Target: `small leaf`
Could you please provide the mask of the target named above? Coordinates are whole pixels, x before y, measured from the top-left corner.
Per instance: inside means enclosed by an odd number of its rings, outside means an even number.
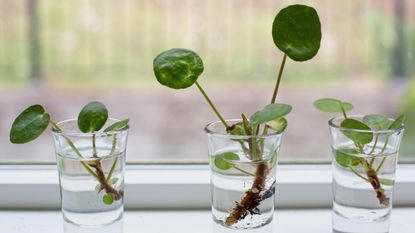
[[[335,152],[335,159],[338,164],[343,167],[348,168],[356,166],[360,164],[362,160],[362,158],[355,156],[351,155],[353,154],[357,154],[358,152],[354,149],[353,149],[349,148],[351,149],[337,150]]]
[[[114,195],[111,193],[107,193],[103,195],[103,199],[102,199],[104,204],[109,205],[111,205],[114,201]]]
[[[129,123],[129,119],[124,119],[126,120],[119,121],[114,123],[106,128],[103,132],[117,131],[122,129],[126,127],[128,124]]]
[[[281,117],[274,120],[267,122],[266,125],[275,131],[279,133],[279,132],[283,132],[286,128],[288,124],[287,120],[283,117]]]
[[[314,57],[317,53],[320,47],[321,37],[321,26],[318,14],[314,8],[303,5],[290,5],[279,12],[275,17],[272,28],[272,34],[275,45],[292,59],[296,61],[305,61]]]
[[[43,133],[49,124],[50,116],[41,105],[32,105],[23,111],[14,121],[11,128],[10,133],[10,142],[17,144],[21,144],[26,143],[35,139]]]
[[[108,118],[108,112],[106,108],[102,103],[95,101],[93,101],[84,106],[78,116],[78,126],[81,131],[85,133],[99,131],[104,125]]]
[[[365,124],[357,120],[349,118],[347,118],[341,122],[341,131],[346,137],[350,139],[356,143],[363,144],[363,145],[367,144],[371,142],[373,138],[373,133],[371,132],[358,132],[360,131],[359,130],[366,131],[371,131],[371,128]],[[359,131],[355,131],[353,130],[357,130]]]
[[[239,122],[235,124],[234,124],[227,129],[227,132],[232,135],[247,135],[246,130],[245,132],[245,127],[243,126],[243,122]]]
[[[317,100],[314,102],[314,106],[319,110],[325,112],[341,113],[342,111],[341,107],[342,105],[346,113],[347,112],[353,109],[353,105],[349,103],[340,101],[340,100],[335,99],[331,98],[324,98],[322,99]]]
[[[372,115],[367,115],[363,117],[363,122],[369,126],[376,127],[384,128],[382,127],[389,123],[389,119],[386,116],[374,114],[370,114]]]
[[[289,105],[285,104],[270,104],[266,106],[262,109],[263,110],[257,112],[250,117],[250,122],[248,123],[252,126],[253,126],[268,122],[284,116],[288,114],[292,109],[293,108]]]
[[[117,183],[119,179],[115,177],[114,177],[110,179],[109,183],[113,185]]]
[[[153,67],[154,73],[159,83],[168,87],[175,89],[183,89],[192,86],[196,82],[198,78],[202,73],[204,69],[203,62],[199,55],[192,51],[187,49],[175,48],[163,52],[156,57],[153,62]]]
[[[394,184],[394,180],[390,179],[382,178],[380,178],[380,183],[387,186],[393,186]]]
[[[394,120],[388,128],[390,130],[397,129],[401,127],[403,123],[404,119],[404,115],[400,115],[396,120]]]
[[[98,184],[95,186],[95,190],[98,194],[99,193],[103,190],[100,184]]]
[[[214,158],[214,163],[216,167],[222,170],[228,170],[234,166],[235,165],[229,162],[230,161],[239,161],[240,159],[238,155],[232,152],[226,152],[219,155],[216,155]]]

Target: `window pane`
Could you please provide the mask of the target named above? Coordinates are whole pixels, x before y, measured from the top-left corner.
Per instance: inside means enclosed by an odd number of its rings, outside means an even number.
[[[132,119],[128,150],[128,162],[152,162],[175,163],[207,162],[207,149],[203,126],[217,119],[195,86],[185,90],[171,90],[161,86],[155,80],[152,69],[152,60],[161,51],[174,47],[185,47],[197,51],[205,62],[205,71],[199,81],[226,118],[237,118],[243,113],[250,115],[270,101],[282,55],[272,43],[271,26],[276,12],[292,1],[254,0],[122,0],[115,1],[55,0],[0,0],[0,163],[55,162],[50,132],[41,136],[37,141],[24,145],[13,145],[8,142],[8,132],[14,117],[29,104],[38,103],[45,105],[55,121],[76,117],[82,106],[92,100],[102,101],[109,107],[111,117]],[[327,122],[333,115],[317,112],[312,105],[313,100],[324,97],[341,98],[355,105],[354,113],[377,113],[395,117],[405,109],[407,116],[406,132],[401,150],[401,161],[413,161],[415,126],[409,123],[415,120],[415,93],[410,91],[415,84],[415,2],[407,0],[346,0],[303,1],[317,8],[322,21],[323,39],[319,54],[311,61],[299,63],[288,60],[277,101],[292,104],[295,110],[288,116],[289,126],[284,138],[280,159],[284,162],[328,162],[330,158],[329,138]]]

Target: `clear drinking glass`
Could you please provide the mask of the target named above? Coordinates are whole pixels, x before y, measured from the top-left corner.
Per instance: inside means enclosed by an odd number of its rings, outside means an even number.
[[[61,132],[53,131],[59,174],[62,207],[63,217],[66,222],[80,226],[88,226],[97,227],[110,224],[122,218],[123,210],[124,184],[124,175],[126,144],[128,135],[128,126],[118,131],[110,132],[82,133],[79,129],[76,119],[72,120],[63,121],[57,124],[62,131]],[[104,128],[118,121],[110,118]]]
[[[402,127],[392,130],[356,130],[341,128],[340,123],[345,119],[342,117],[330,119],[329,124],[331,135],[331,144],[333,155],[332,163],[333,173],[333,207],[332,216],[333,232],[352,233],[384,233],[389,232],[390,218],[392,206],[392,199],[398,152],[404,128]],[[368,135],[372,134],[372,140],[369,144],[361,145],[357,144],[343,134],[354,133]],[[350,116],[350,118],[362,121],[363,116]]]
[[[204,127],[208,137],[208,144],[211,173],[211,190],[212,210],[213,220],[217,223],[229,228],[238,229],[248,229],[261,227],[271,222],[273,218],[274,208],[274,199],[276,176],[277,153],[279,151],[282,133],[269,133],[265,135],[254,136],[244,135],[229,135],[221,122],[214,122]],[[242,120],[227,120],[228,125],[233,125]],[[261,128],[259,132],[264,132]]]

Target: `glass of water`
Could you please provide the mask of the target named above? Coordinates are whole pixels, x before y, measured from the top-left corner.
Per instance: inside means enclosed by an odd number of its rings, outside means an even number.
[[[110,224],[122,218],[123,212],[124,186],[124,175],[126,144],[128,135],[128,126],[118,131],[106,132],[82,133],[79,129],[76,119],[61,122],[57,124],[61,130],[60,132],[53,130],[59,175],[62,211],[65,222],[79,226],[98,227]],[[103,129],[118,121],[113,119],[109,119]]]
[[[249,229],[262,227],[272,222],[274,210],[274,199],[276,176],[277,153],[279,151],[282,133],[275,133],[269,132],[264,135],[260,134],[255,136],[249,135],[234,135],[228,134],[221,122],[214,122],[206,126],[205,131],[208,136],[208,144],[211,173],[211,191],[212,211],[213,221],[228,228],[237,229]],[[228,120],[227,123],[231,127],[242,120]],[[261,128],[259,132],[264,132]]]
[[[392,199],[398,153],[404,128],[402,126],[396,129],[387,129],[357,130],[341,128],[340,124],[345,119],[342,117],[330,119],[329,124],[331,136],[333,179],[333,207],[332,216],[333,232],[344,233],[385,233],[389,232],[390,219],[392,206]],[[373,138],[371,142],[363,145],[355,142],[344,135],[357,134]],[[351,116],[349,117],[361,121],[363,120],[363,116]],[[389,119],[391,123],[394,119]]]

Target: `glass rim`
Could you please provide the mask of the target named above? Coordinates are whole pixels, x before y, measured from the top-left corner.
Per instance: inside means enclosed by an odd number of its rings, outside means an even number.
[[[369,130],[364,130],[345,128],[341,127],[340,125],[335,123],[334,121],[341,119],[344,119],[344,116],[336,116],[338,117],[334,117],[329,120],[328,123],[330,127],[338,129],[342,131],[358,132],[363,133],[367,133],[386,134],[390,134],[402,131],[403,129],[404,131],[404,124],[400,124],[402,125],[398,128],[394,129],[387,129],[377,130],[373,129]],[[366,115],[350,115],[347,117],[352,118],[360,117],[362,118]],[[387,119],[391,120],[395,120],[396,119],[390,118]]]
[[[128,125],[118,130],[106,132],[98,131],[93,133],[91,132],[85,133],[81,132],[77,132],[63,131],[59,132],[55,130],[52,126],[52,133],[58,135],[66,136],[81,137],[91,137],[94,135],[99,137],[106,136],[110,136],[118,134],[129,130],[129,123]],[[77,121],[77,119],[73,118],[72,119],[68,119],[57,122],[56,125],[58,126],[71,122]],[[114,118],[108,118],[107,121],[110,120],[116,122],[120,122],[121,120]]]
[[[219,119],[218,121],[214,121],[207,124],[204,128],[205,133],[212,136],[225,138],[240,139],[259,138],[267,138],[275,136],[279,136],[283,134],[285,131],[285,130],[281,132],[268,133],[264,135],[233,135],[225,133],[217,132],[214,131],[209,128],[213,126],[214,125],[218,124],[222,124],[222,123]],[[242,119],[225,119],[225,122],[242,121]]]

